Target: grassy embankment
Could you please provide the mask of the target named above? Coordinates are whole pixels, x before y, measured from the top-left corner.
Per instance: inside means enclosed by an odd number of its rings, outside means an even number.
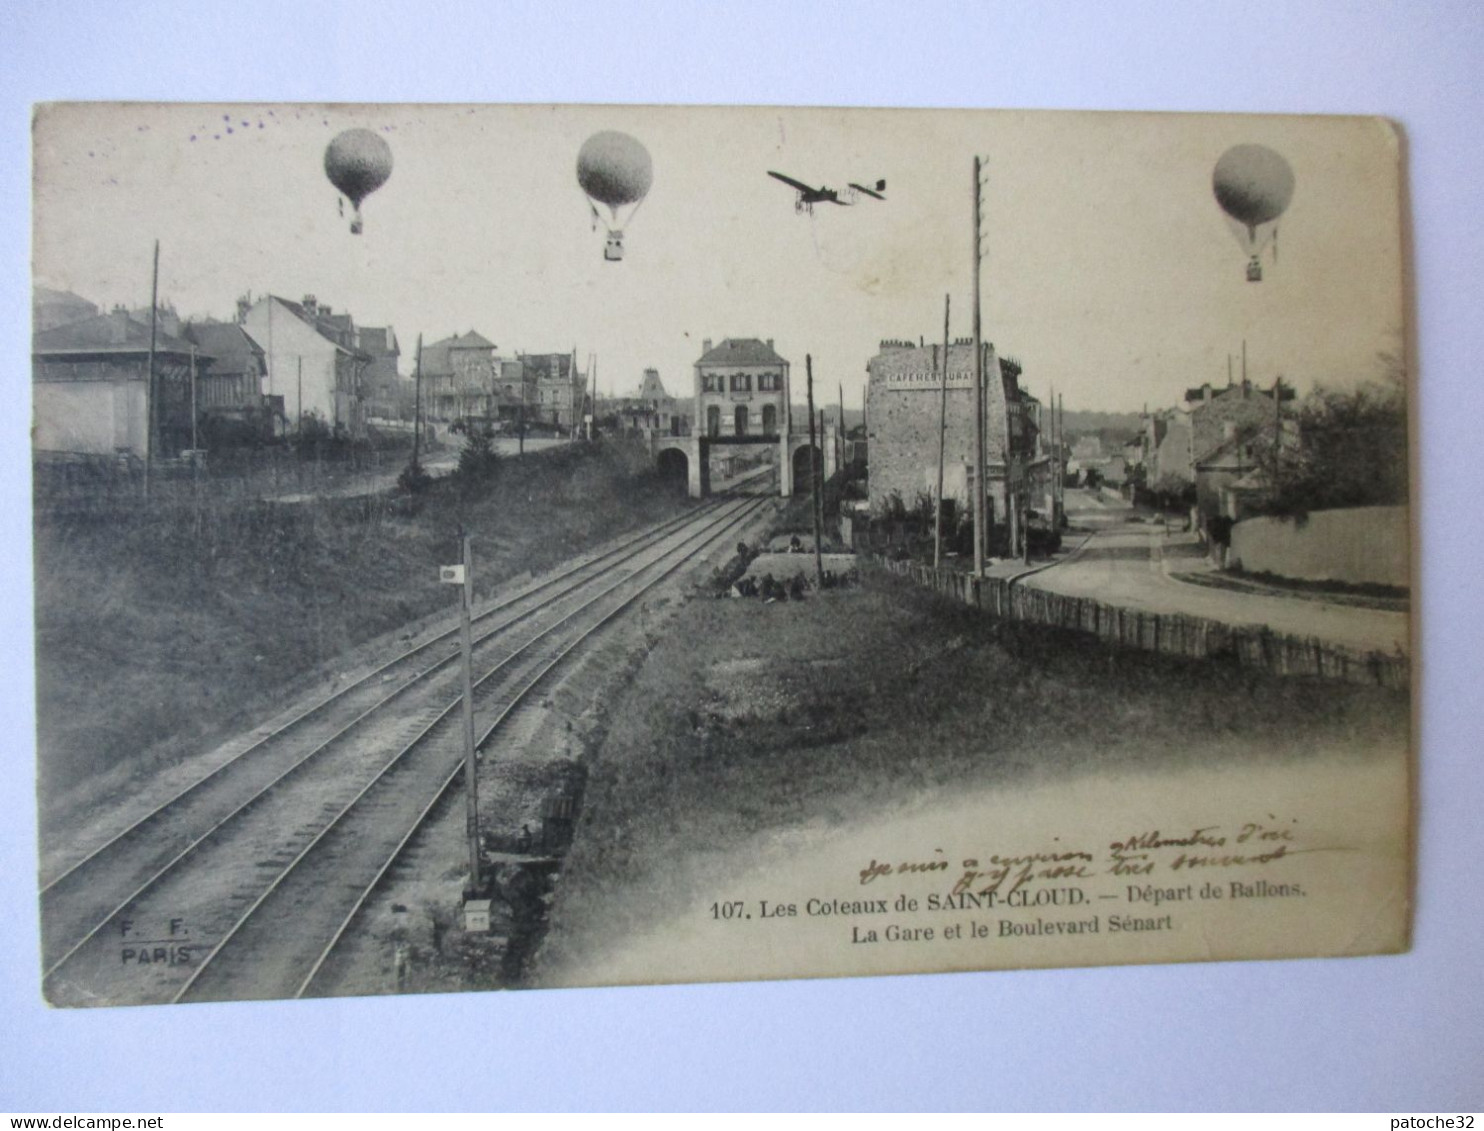
[[[613,711],[614,724],[592,767],[581,824],[564,869],[540,970],[581,965],[593,947],[642,930],[684,898],[686,862],[737,850],[761,833],[813,824],[836,828],[894,811],[916,797],[978,787],[1033,786],[1081,774],[1165,772],[1204,767],[1261,768],[1341,749],[1407,748],[1407,699],[1403,693],[1259,675],[1228,664],[1112,650],[1086,635],[978,617],[888,574],[867,570],[861,589],[830,591],[787,603],[695,599],[686,604]]]
[[[615,449],[578,447],[502,461],[490,482],[472,486],[446,479],[415,499],[390,495],[289,505],[218,499],[198,514],[179,493],[148,508],[131,499],[105,508],[53,508],[39,496],[35,529],[38,757],[44,797],[124,763],[153,764],[183,756],[277,709],[312,676],[334,671],[336,657],[365,641],[453,605],[454,590],[437,582],[436,565],[458,560],[457,529],[461,523],[471,532],[479,591],[527,571],[542,571],[598,542],[675,512],[689,502],[658,482],[644,459]]]

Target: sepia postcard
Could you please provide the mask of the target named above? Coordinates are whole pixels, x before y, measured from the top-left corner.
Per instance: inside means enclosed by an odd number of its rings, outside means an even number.
[[[98,103],[38,105],[34,119],[32,404],[41,994],[61,1007],[1379,954],[1408,947],[1413,863],[1412,590],[1402,140],[1376,118],[790,108]]]

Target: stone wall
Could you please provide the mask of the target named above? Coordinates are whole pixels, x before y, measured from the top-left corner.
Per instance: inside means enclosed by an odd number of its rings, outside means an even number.
[[[1409,510],[1405,507],[1370,507],[1312,512],[1305,521],[1272,517],[1248,518],[1234,526],[1228,565],[1253,573],[1268,573],[1292,579],[1410,587]]]

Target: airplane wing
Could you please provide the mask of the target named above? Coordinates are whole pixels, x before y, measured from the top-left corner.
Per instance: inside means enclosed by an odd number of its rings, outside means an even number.
[[[768,175],[788,185],[801,192],[812,193],[819,191],[797,180],[774,171],[768,171]]]
[[[851,182],[849,187],[859,192],[883,201],[886,199],[882,193],[858,184]]]

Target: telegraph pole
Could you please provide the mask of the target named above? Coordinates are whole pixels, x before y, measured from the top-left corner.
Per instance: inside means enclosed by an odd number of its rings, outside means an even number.
[[[945,308],[942,364],[943,368],[940,396],[940,409],[937,475],[937,487],[935,496],[934,551],[934,567],[938,568],[941,560],[942,534],[941,528],[943,506],[947,387],[949,368],[949,330],[950,296],[945,293]]]
[[[821,547],[822,529],[818,462],[822,462],[822,455],[815,446],[815,421],[812,372],[812,356],[806,353],[807,400],[808,404],[810,449],[810,482],[812,498],[811,504],[814,538],[814,550],[817,586],[822,590],[823,584],[822,551]]]
[[[147,365],[146,394],[145,462],[144,493],[146,501],[150,498],[151,473],[155,447],[156,417],[156,402],[155,377],[158,296],[159,239],[154,242],[151,295],[150,336]]]
[[[1064,453],[1064,409],[1061,394],[1057,394],[1056,411],[1057,456],[1056,471],[1057,500],[1064,514],[1065,510]]]
[[[984,568],[986,524],[985,504],[986,494],[985,472],[984,401],[984,364],[981,321],[981,263],[982,259],[981,226],[981,158],[976,154],[973,165],[974,191],[973,225],[974,229],[973,286],[973,309],[972,313],[975,393],[974,397],[975,431],[974,546],[974,571],[976,577],[982,577]]]
[[[197,400],[197,368],[196,347],[192,345],[190,355],[190,384],[192,429],[191,434],[191,447],[194,452],[198,447]]]
[[[419,332],[416,349],[415,372],[414,433],[414,439],[412,455],[412,463],[414,467],[419,466],[421,426],[421,394],[422,374],[421,367],[422,345],[423,333]]]

